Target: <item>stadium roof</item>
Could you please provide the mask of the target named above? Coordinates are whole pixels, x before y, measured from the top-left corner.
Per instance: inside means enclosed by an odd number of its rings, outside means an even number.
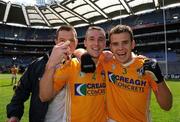
[[[170,5],[175,4],[180,6],[180,0],[64,0],[60,2],[54,2],[54,3],[42,6],[34,5],[14,4],[16,3],[7,2],[0,0],[0,23],[8,24],[12,24],[13,23],[23,25],[29,27],[40,26],[52,28],[52,27],[56,27],[61,25],[66,24],[72,25],[76,27],[78,26],[89,25],[107,21],[127,16],[134,15],[140,12],[150,10],[156,10]]]

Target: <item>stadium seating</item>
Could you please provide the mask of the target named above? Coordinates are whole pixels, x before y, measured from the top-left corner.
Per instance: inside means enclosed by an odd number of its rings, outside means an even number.
[[[165,37],[169,48],[173,50],[168,50],[168,73],[175,73],[180,74],[180,63],[179,65],[180,60],[179,51],[172,52],[175,50],[180,50],[179,46],[180,40],[180,15],[179,10],[180,12],[180,7],[173,8],[165,9],[166,29],[165,31],[164,24],[163,12],[161,9],[151,12],[145,14],[131,15],[131,16],[115,20],[109,20],[106,22],[100,24],[96,24],[96,25],[104,28],[108,34],[109,29],[114,26],[120,23],[128,25],[132,27],[134,32],[135,38],[137,45],[136,51],[141,54],[143,54],[151,58],[156,58],[160,63],[163,73],[166,73],[165,63],[164,65],[165,57],[164,51],[165,45]],[[0,66],[7,66],[11,65],[12,61],[12,57],[15,56],[19,57],[16,63],[20,65],[26,66],[34,59],[29,57],[38,57],[42,55],[46,51],[51,49],[54,43],[53,39],[54,40],[56,29],[34,28],[30,28],[13,26],[2,24],[0,24]],[[83,27],[77,27],[76,29],[78,34],[79,42],[78,47],[83,47],[84,36],[88,26]],[[107,38],[108,41],[108,35]]]

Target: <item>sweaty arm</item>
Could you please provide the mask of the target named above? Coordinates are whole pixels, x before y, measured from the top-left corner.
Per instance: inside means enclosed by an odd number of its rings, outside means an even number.
[[[69,44],[62,42],[64,43],[60,43],[56,45],[55,45],[52,51],[48,61],[45,68],[45,72],[44,72],[43,76],[40,81],[40,87],[39,96],[42,102],[48,101],[52,99],[56,94],[56,92],[54,90],[53,85],[54,87],[53,79],[55,71],[57,67],[61,62],[62,64],[62,60],[64,60],[67,56],[68,54]]]

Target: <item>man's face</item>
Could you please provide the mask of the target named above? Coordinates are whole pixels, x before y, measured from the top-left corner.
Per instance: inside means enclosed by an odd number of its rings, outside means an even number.
[[[76,48],[77,44],[77,40],[75,35],[76,34],[72,32],[74,31],[70,31],[62,30],[63,31],[59,31],[58,37],[55,41],[56,45],[57,44],[61,42],[64,42],[68,40],[70,41],[70,53],[72,54]]]
[[[84,42],[84,44],[88,53],[94,58],[98,58],[99,57],[101,53],[104,49],[106,45],[105,36],[104,32],[100,31],[101,30],[91,29],[93,30],[89,30],[86,36],[86,38]]]
[[[132,60],[132,56],[131,53],[132,49],[136,46],[135,45],[134,39],[132,42],[129,34],[130,33],[124,32],[122,33],[116,34],[112,34],[110,38],[111,39],[110,46],[111,50],[116,58],[120,63],[124,63],[123,64],[128,62]]]

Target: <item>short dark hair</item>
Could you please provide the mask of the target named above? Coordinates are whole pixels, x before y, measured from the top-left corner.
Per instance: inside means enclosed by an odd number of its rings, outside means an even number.
[[[106,37],[106,34],[104,29],[98,26],[90,26],[87,30],[85,36],[85,40],[87,37],[87,35],[90,30],[97,30],[102,31],[105,35]]]
[[[59,39],[58,38],[59,31],[64,31],[62,30],[69,31],[73,31],[73,34],[74,32],[76,39],[77,37],[77,33],[74,27],[69,25],[63,25],[61,26],[57,29],[55,39]]]
[[[114,27],[110,30],[109,35],[109,40],[111,43],[110,37],[111,39],[112,34],[118,34],[126,32],[129,33],[131,40],[132,42],[134,39],[133,32],[131,28],[132,27],[130,27],[126,25],[118,25]]]

